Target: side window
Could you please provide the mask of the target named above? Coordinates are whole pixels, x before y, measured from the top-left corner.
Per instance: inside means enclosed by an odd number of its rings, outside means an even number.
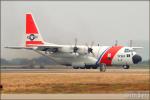
[[[130,54],[127,54],[127,57],[130,57]]]
[[[119,57],[117,58],[124,58],[126,56],[122,54],[117,56]]]

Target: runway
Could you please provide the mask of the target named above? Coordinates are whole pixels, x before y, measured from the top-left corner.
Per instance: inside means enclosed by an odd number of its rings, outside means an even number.
[[[130,92],[132,93],[116,94],[2,94],[1,96],[1,100],[9,100],[7,99],[12,100],[10,99],[17,100],[15,99],[19,100],[23,100],[21,99],[25,100],[29,99],[30,100],[32,99],[37,100],[46,100],[44,99],[49,100],[107,100],[105,99],[110,100],[128,100],[126,99],[131,100],[149,100],[149,96],[148,92]]]
[[[99,69],[1,69],[1,82],[3,86],[3,90],[2,92],[1,99],[16,99],[21,100],[22,98],[27,99],[34,99],[38,100],[42,99],[59,100],[63,99],[64,100],[68,99],[69,100],[74,99],[89,100],[118,99],[133,99],[148,100],[149,98],[148,91],[149,93],[149,69],[112,69],[108,68],[106,72],[100,72]]]
[[[100,73],[99,69],[1,69],[1,73]],[[107,69],[105,73],[148,73],[149,71],[149,69]]]

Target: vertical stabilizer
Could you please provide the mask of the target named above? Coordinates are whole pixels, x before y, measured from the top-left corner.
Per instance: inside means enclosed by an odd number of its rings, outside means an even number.
[[[26,14],[26,47],[29,47],[43,45],[44,44],[44,40],[42,38],[40,34],[37,26],[33,17],[32,18],[32,14]]]

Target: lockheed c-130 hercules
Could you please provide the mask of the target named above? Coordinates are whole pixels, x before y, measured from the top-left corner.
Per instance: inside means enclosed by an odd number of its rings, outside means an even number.
[[[26,37],[25,46],[23,47],[7,47],[5,48],[18,49],[23,49],[32,50],[45,56],[50,57],[48,58],[58,63],[59,64],[64,65],[71,66],[75,69],[94,69],[99,68],[101,72],[106,70],[106,66],[113,66],[113,65],[117,66],[121,66],[125,69],[129,69],[129,66],[132,64],[137,64],[142,61],[142,60],[141,56],[136,53],[135,50],[138,49],[143,48],[141,47],[131,47],[115,45],[116,46],[93,46],[93,41],[91,45],[92,46],[84,45],[77,45],[77,38],[75,41],[75,45],[60,45],[52,43],[48,43],[44,41],[32,16],[32,14],[26,14]]]

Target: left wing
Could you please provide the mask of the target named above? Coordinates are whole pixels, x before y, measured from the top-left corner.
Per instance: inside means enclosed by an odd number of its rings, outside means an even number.
[[[25,49],[32,50],[45,51],[49,49],[59,48],[63,47],[59,45],[44,45],[40,46],[36,46],[28,47],[14,46],[9,46],[4,48],[15,49]]]
[[[54,49],[62,48],[62,46],[58,45],[45,45],[41,46],[37,46],[36,49],[37,50],[41,51],[45,51],[49,49],[51,50]]]

